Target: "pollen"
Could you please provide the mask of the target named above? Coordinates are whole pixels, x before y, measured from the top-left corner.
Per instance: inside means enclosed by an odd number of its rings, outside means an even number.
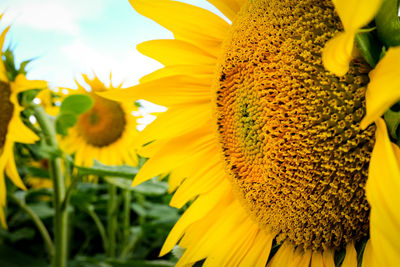
[[[314,250],[342,248],[349,242],[358,240],[368,234],[369,207],[365,195],[365,185],[368,173],[369,158],[373,148],[375,127],[371,126],[365,130],[360,129],[359,124],[365,113],[365,88],[369,80],[368,76],[369,68],[362,58],[355,58],[352,62],[348,74],[343,77],[338,77],[324,70],[321,58],[322,50],[326,42],[343,28],[330,0],[253,0],[244,5],[233,23],[231,31],[224,43],[217,70],[218,77],[214,83],[217,126],[222,153],[235,191],[244,205],[262,228],[276,233],[278,242],[288,241],[297,246]]]
[[[126,123],[126,115],[120,104],[114,101],[103,98],[94,94],[90,94],[94,101],[94,105],[91,110],[81,115],[78,120],[77,126],[78,134],[83,137],[86,142],[96,147],[102,147],[110,145],[118,140],[122,135],[125,129]]]
[[[10,101],[11,90],[9,84],[5,82],[1,81],[0,82],[0,156],[2,155],[8,129],[8,126],[11,120],[13,114],[14,108],[13,104]]]

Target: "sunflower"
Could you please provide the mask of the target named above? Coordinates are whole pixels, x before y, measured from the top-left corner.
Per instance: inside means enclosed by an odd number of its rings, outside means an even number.
[[[38,89],[48,87],[44,81],[31,81],[27,80],[24,74],[18,74],[14,79],[10,79],[3,60],[0,60],[0,221],[2,226],[6,229],[6,220],[4,212],[4,209],[6,205],[6,187],[4,174],[4,170],[13,183],[18,187],[24,190],[27,190],[19,175],[15,164],[14,153],[14,143],[18,142],[22,143],[31,144],[38,140],[38,138],[35,133],[30,130],[20,119],[20,113],[23,109],[19,104],[17,97],[18,94],[24,91],[32,89]],[[8,26],[0,35],[0,51],[2,51],[5,38],[9,28]],[[1,20],[2,15],[0,15]]]
[[[79,116],[78,121],[74,127],[70,128],[67,136],[61,138],[61,146],[66,152],[71,154],[75,153],[75,162],[80,165],[87,166],[92,166],[94,160],[97,160],[106,165],[121,165],[125,163],[133,166],[137,166],[137,158],[136,153],[133,148],[134,141],[137,134],[136,125],[136,118],[131,113],[137,109],[133,101],[124,103],[120,103],[100,97],[97,93],[110,90],[112,91],[122,87],[113,87],[112,83],[110,87],[106,87],[95,75],[94,79],[90,79],[87,75],[83,75],[84,80],[89,86],[91,90],[87,91],[82,85],[77,82],[78,90],[67,89],[70,94],[84,94],[88,95],[93,99],[94,103],[93,107],[85,113]]]
[[[394,213],[398,198],[400,171],[396,158],[398,148],[390,144],[384,124],[376,117],[377,127],[362,120],[368,118],[370,98],[367,91],[367,117],[366,112],[366,86],[369,92],[375,83],[382,83],[367,75],[372,69],[353,48],[354,34],[371,19],[381,3],[374,0],[362,2],[355,0],[337,1],[323,0],[208,0],[230,20],[230,24],[218,16],[201,8],[170,0],[131,0],[131,4],[137,11],[173,32],[175,40],[153,40],[137,45],[140,52],[161,62],[165,67],[142,78],[140,84],[132,88],[101,94],[114,100],[143,99],[168,107],[168,111],[160,116],[140,134],[138,141],[145,145],[140,153],[150,158],[135,177],[134,186],[158,174],[170,173],[170,190],[175,192],[170,204],[178,208],[193,200],[190,206],[171,231],[161,251],[161,255],[168,253],[177,244],[185,249],[176,266],[187,266],[204,259],[204,266],[290,266],[357,266],[359,258],[363,258],[363,264],[390,263],[380,266],[396,266],[399,257],[393,249],[399,242],[399,215]],[[368,180],[368,198],[372,207],[372,212],[364,191]],[[385,72],[386,68],[378,65],[373,72]],[[331,54],[332,49],[341,49],[341,54]],[[385,260],[385,248],[392,249]],[[386,174],[384,182],[378,178],[380,174]],[[391,190],[389,197],[384,194],[385,190]],[[371,235],[364,252],[363,247]],[[391,227],[385,230],[385,222]]]

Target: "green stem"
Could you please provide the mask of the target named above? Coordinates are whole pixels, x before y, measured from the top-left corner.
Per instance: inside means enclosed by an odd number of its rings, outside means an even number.
[[[107,224],[108,230],[108,256],[112,258],[115,258],[116,250],[116,239],[117,217],[117,195],[116,197],[117,190],[116,186],[112,184],[108,184],[109,197],[108,204],[107,212],[108,214],[108,220]]]
[[[130,214],[131,206],[130,208],[131,200],[131,192],[132,191],[124,189],[126,190],[123,190],[124,208],[123,215],[124,213],[123,230],[123,242],[124,246],[127,246],[128,242],[129,244],[130,230]]]
[[[53,259],[53,267],[65,267],[67,260],[67,244],[68,238],[67,234],[68,226],[68,222],[67,205],[63,205],[66,193],[66,187],[61,165],[62,165],[61,158],[59,157],[54,157],[49,159],[50,167],[50,174],[53,181],[54,197],[53,201],[55,209],[54,225],[55,239],[55,255]],[[42,130],[47,145],[55,151],[59,151],[58,141],[57,143],[56,132],[53,123],[49,119],[42,106],[33,106],[36,118]]]
[[[103,224],[98,216],[94,210],[93,206],[91,205],[86,209],[88,213],[94,221],[100,233],[102,239],[104,251],[105,250],[107,254],[108,252],[108,240],[106,232]]]
[[[31,208],[30,208],[23,202],[12,194],[9,194],[9,197],[15,202],[27,213],[34,223],[38,229],[44,241],[49,254],[50,260],[53,258],[54,254],[54,246],[51,238],[48,232],[41,219],[35,214]]]

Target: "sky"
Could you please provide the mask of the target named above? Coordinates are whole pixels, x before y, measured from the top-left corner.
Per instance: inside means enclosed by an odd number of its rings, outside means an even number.
[[[80,73],[95,74],[104,82],[108,83],[111,71],[114,86],[123,82],[125,86],[137,85],[139,78],[163,66],[159,63],[140,54],[134,47],[145,40],[174,38],[171,33],[156,23],[138,14],[131,6],[128,0],[0,0],[0,10],[5,12],[0,28],[11,25],[11,29],[7,37],[5,47],[10,46],[14,48],[17,63],[27,59],[34,59],[28,69],[28,79],[40,79],[48,81],[51,87],[76,87],[74,79],[81,81]],[[217,13],[216,9],[204,0],[184,0],[187,2],[210,10]]]

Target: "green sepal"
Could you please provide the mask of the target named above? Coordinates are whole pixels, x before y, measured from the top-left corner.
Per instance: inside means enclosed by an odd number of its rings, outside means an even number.
[[[400,110],[398,109],[399,105],[400,104],[396,104],[393,106],[384,113],[384,119],[387,125],[389,134],[391,138],[399,142],[400,138],[400,127],[399,129],[400,121]]]
[[[25,106],[29,106],[33,101],[41,90],[42,89],[32,89],[21,93],[19,96],[20,98],[20,102]]]
[[[363,31],[356,34],[355,39],[356,45],[360,52],[363,56],[367,63],[373,68],[374,68],[379,61],[381,52],[382,50],[381,46],[378,41],[374,38],[373,33],[365,31]]]
[[[378,38],[387,46],[396,46],[400,45],[400,23],[398,15],[398,0],[384,0],[375,18],[376,28],[377,26]]]
[[[19,74],[27,75],[26,69],[26,66],[34,59],[27,60],[22,62],[18,69],[15,63],[15,59],[13,51],[10,47],[7,50],[2,53],[2,59],[4,63],[6,70],[7,77],[10,81],[14,81]]]

